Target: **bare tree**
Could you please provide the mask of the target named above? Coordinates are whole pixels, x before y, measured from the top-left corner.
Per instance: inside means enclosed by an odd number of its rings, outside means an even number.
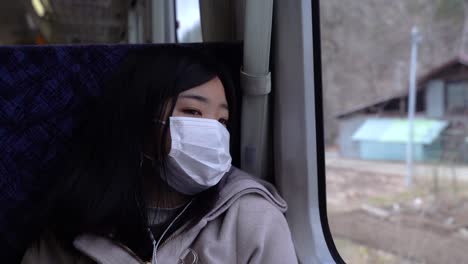
[[[468,54],[468,10],[468,0],[464,0],[463,2],[464,12],[464,20],[463,31],[461,37],[461,44],[459,50],[459,55],[463,55]]]

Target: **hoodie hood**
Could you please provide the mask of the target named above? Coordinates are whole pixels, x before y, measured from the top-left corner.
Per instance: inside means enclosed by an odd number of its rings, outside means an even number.
[[[219,194],[219,198],[212,210],[205,217],[208,221],[217,217],[228,209],[235,202],[241,197],[248,194],[257,194],[263,197],[283,213],[285,213],[287,209],[287,204],[278,193],[274,186],[270,183],[251,176],[243,171],[233,167],[223,179],[220,183],[219,187],[220,189]]]

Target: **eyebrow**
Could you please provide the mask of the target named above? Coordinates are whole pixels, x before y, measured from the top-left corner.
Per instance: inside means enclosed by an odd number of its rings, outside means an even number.
[[[183,98],[196,100],[205,104],[208,104],[210,100],[207,98],[199,95],[195,95],[188,94],[184,95],[181,95],[178,97]],[[228,107],[229,106],[225,103],[221,103],[223,104],[220,104],[220,107],[225,108],[223,109],[229,110]]]

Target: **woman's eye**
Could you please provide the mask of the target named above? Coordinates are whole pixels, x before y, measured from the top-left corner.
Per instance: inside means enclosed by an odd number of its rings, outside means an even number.
[[[227,126],[228,122],[228,120],[226,119],[222,119],[224,118],[218,120],[222,125]]]
[[[200,111],[193,109],[186,109],[182,111],[185,114],[195,116],[202,116],[202,113]]]

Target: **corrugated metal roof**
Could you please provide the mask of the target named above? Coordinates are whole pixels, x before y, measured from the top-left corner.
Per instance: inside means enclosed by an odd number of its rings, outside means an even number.
[[[395,143],[406,143],[409,137],[408,134],[409,124],[407,119],[387,118],[372,118],[365,121],[357,131],[353,134],[352,139],[356,141],[369,141]],[[448,122],[444,121],[419,118],[414,120],[414,142],[418,144],[431,144],[448,125]]]
[[[425,74],[418,78],[417,87],[418,91],[425,88],[425,83],[432,79],[436,78],[446,70],[457,65],[468,66],[468,54],[463,54],[463,53],[443,63],[438,66],[433,68]],[[408,90],[404,90],[389,96],[387,95],[378,99],[371,103],[365,103],[357,106],[351,109],[348,109],[336,115],[337,118],[342,118],[371,107],[384,103],[393,99],[404,98],[408,97]]]

